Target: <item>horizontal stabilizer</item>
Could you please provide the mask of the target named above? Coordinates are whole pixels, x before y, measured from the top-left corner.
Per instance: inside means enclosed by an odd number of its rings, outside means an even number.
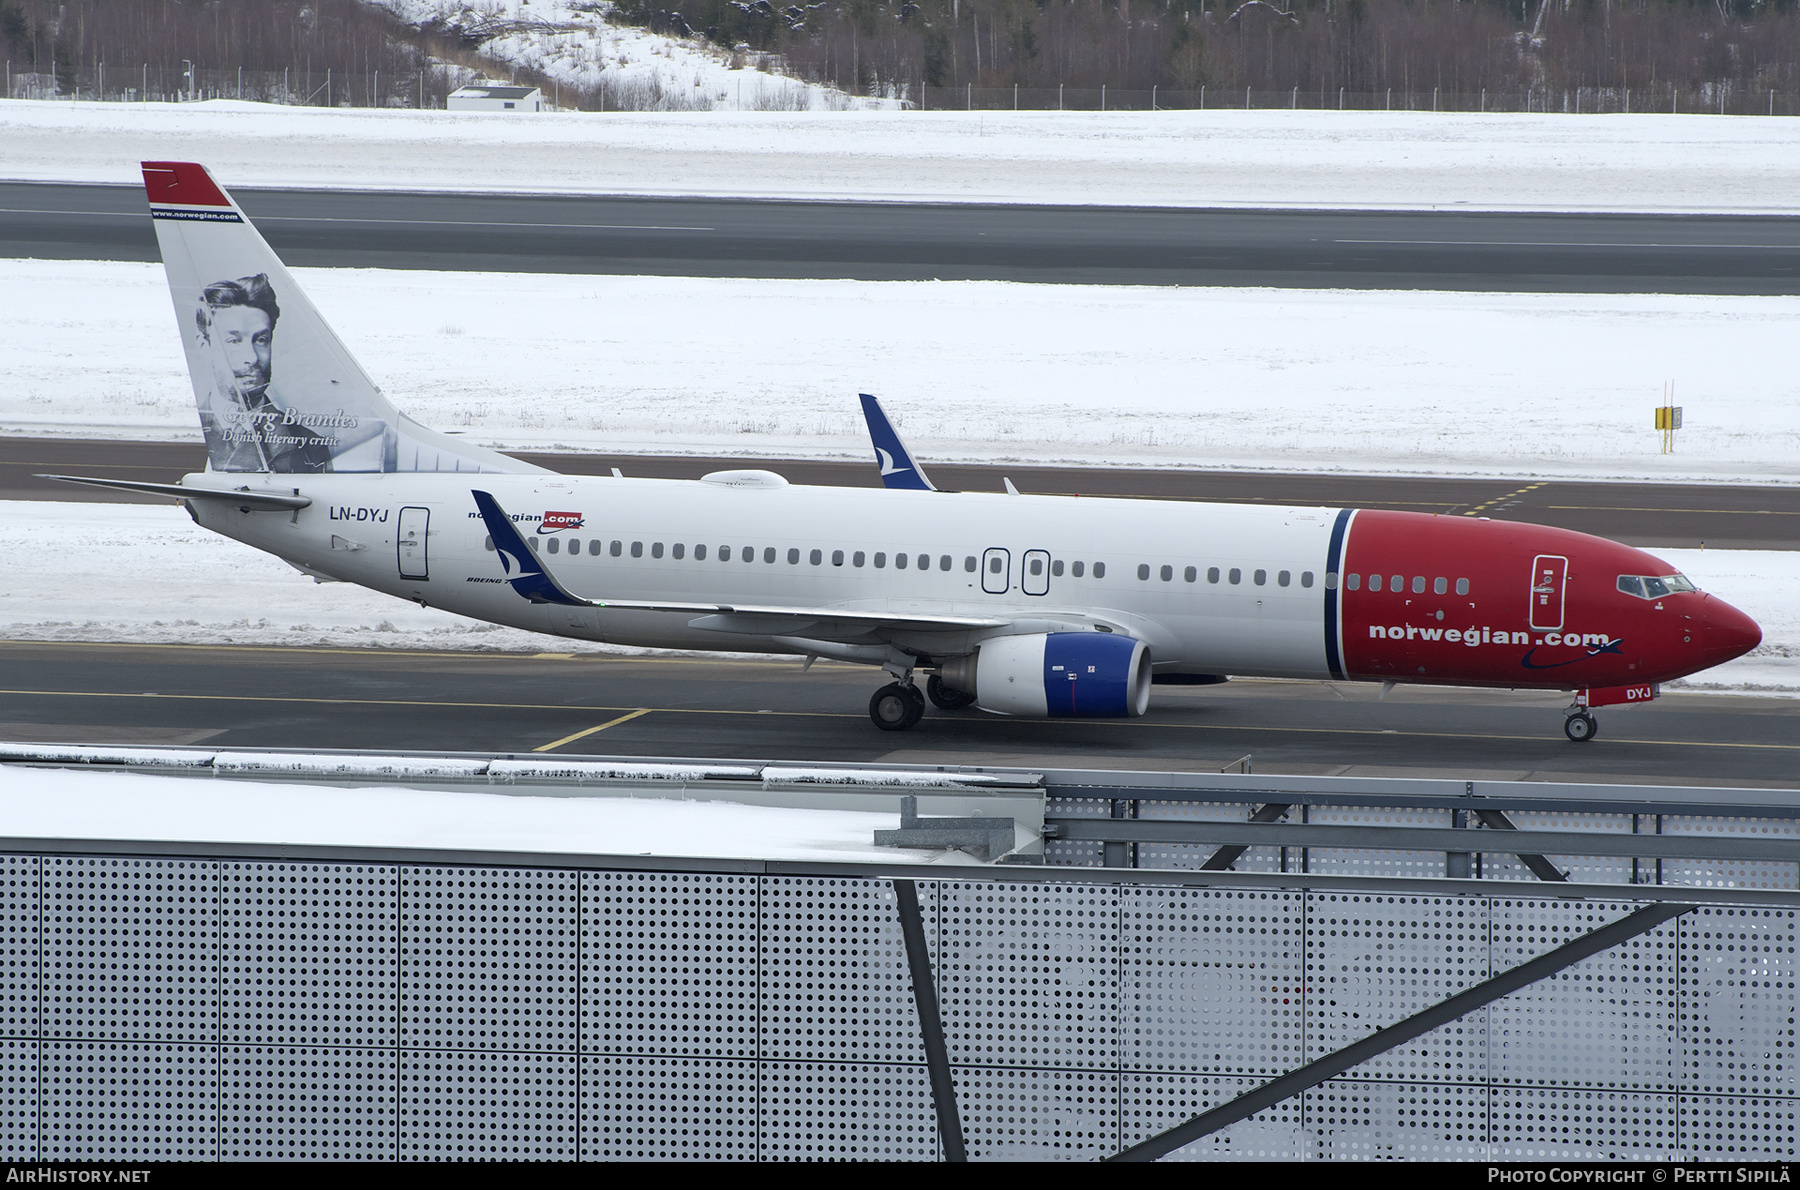
[[[168,496],[180,499],[206,499],[217,500],[262,511],[290,511],[306,508],[312,504],[311,498],[291,492],[287,493],[244,487],[233,489],[210,489],[183,485],[45,474],[40,474],[33,477],[126,491]]]
[[[937,490],[906,448],[876,398],[869,394],[859,394],[884,485],[891,489],[924,490]]]

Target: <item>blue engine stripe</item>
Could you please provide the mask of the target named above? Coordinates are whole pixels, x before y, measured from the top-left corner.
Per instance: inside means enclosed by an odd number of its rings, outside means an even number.
[[[1345,509],[1340,511],[1335,521],[1328,550],[1326,572],[1328,576],[1337,575],[1336,585],[1327,581],[1324,604],[1324,633],[1327,667],[1334,680],[1347,680],[1342,666],[1339,627],[1339,589],[1342,583],[1341,564],[1347,529],[1354,510]]]

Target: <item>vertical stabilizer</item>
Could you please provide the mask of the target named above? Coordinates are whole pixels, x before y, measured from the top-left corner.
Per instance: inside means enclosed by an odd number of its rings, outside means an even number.
[[[875,397],[869,394],[859,394],[883,483],[888,489],[937,490],[904,445]]]
[[[213,471],[299,474],[329,472],[520,472],[541,470],[495,452],[441,435],[406,418],[390,404],[315,309],[267,243],[203,166],[191,163],[146,162],[141,166]]]

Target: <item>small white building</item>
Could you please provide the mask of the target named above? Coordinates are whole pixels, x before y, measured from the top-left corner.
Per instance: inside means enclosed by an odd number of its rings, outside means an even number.
[[[540,88],[479,82],[463,86],[448,96],[447,111],[505,111],[538,112],[545,108]]]

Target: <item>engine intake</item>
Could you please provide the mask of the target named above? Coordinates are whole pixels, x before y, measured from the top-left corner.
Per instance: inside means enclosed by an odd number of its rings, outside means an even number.
[[[1023,717],[1129,717],[1143,714],[1148,706],[1151,682],[1149,650],[1143,641],[1122,635],[1098,632],[1055,632],[990,638],[979,645],[976,654],[961,665],[945,666],[944,679],[954,687],[975,693],[977,704],[985,710]]]

